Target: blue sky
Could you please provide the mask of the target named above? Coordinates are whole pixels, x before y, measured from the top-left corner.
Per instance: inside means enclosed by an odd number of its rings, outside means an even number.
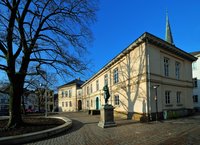
[[[99,0],[100,4],[99,6],[99,10],[97,13],[97,22],[92,26],[92,30],[94,38],[94,40],[88,48],[89,54],[87,54],[87,58],[92,62],[88,65],[91,67],[91,71],[87,72],[85,76],[81,78],[84,80],[89,79],[93,75],[106,64],[114,57],[145,32],[148,32],[160,38],[164,39],[165,35],[165,30],[166,10],[168,10],[168,13],[173,37],[175,45],[179,48],[187,52],[200,51],[200,10],[199,12],[200,0],[187,1],[189,0],[122,0]],[[59,80],[57,85],[61,85],[66,82]],[[1,79],[5,78],[5,76],[1,74]],[[74,78],[69,78],[68,82],[69,81]]]
[[[165,35],[166,11],[167,9],[170,22],[173,37],[175,45],[179,48],[187,52],[191,52],[200,50],[200,10],[199,12],[200,0],[187,1],[189,0],[124,0],[101,0],[100,3],[99,10],[97,14],[97,22],[93,25],[92,29],[94,36],[94,41],[92,45],[88,50],[90,52],[88,56],[92,61],[93,65],[91,75],[86,76],[86,80],[93,74],[103,67],[107,63],[114,57],[135,40],[145,32],[148,32],[164,40]]]

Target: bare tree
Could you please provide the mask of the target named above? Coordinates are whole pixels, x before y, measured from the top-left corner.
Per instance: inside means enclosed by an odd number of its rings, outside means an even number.
[[[23,123],[21,115],[21,97],[23,93],[24,82],[27,75],[33,75],[36,73],[40,73],[38,70],[45,65],[50,69],[54,68],[57,73],[73,74],[74,72],[81,73],[87,68],[82,55],[86,50],[87,43],[91,40],[91,32],[89,28],[92,23],[95,22],[95,18],[97,7],[97,1],[93,0],[2,0],[0,3],[1,10],[0,11],[0,70],[5,71],[8,77],[10,85],[10,92],[9,90],[10,100],[9,112],[10,118],[7,127],[19,126]],[[29,66],[37,66],[35,68]]]

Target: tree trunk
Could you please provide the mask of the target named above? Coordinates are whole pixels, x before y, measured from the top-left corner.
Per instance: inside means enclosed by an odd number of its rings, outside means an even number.
[[[23,93],[23,91],[24,79],[20,77],[15,76],[15,77],[14,81],[10,83],[10,88],[9,93],[10,97],[9,102],[9,117],[10,115],[9,121],[7,125],[8,128],[21,126],[23,122],[22,120],[21,111],[21,97]]]
[[[24,97],[26,96],[22,95],[22,101],[21,99],[22,103],[22,112],[25,116],[26,114],[25,106]]]

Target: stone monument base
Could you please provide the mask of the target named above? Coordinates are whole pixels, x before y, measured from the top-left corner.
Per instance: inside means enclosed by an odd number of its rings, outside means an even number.
[[[99,120],[98,126],[103,128],[114,127],[116,126],[116,123],[114,121],[113,109],[114,109],[112,105],[105,104],[107,105],[103,105],[100,111],[100,122]]]

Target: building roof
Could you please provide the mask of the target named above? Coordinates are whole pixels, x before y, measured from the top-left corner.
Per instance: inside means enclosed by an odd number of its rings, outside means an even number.
[[[82,87],[80,86],[84,84],[84,81],[83,81],[79,79],[74,79],[76,80],[73,80],[65,84],[58,87],[59,88],[66,87],[67,86],[76,85],[78,87]]]
[[[111,65],[115,63],[120,59],[123,57],[132,50],[134,49],[142,43],[147,42],[145,43],[152,44],[159,47],[164,50],[168,51],[177,55],[192,62],[193,61],[197,60],[197,58],[190,54],[184,51],[177,47],[173,44],[170,43],[147,32],[145,32],[137,39],[126,48],[123,50],[116,56],[104,66],[94,75],[81,86],[83,86],[89,82],[94,78],[96,77],[102,72],[108,69]]]
[[[194,56],[196,56],[200,54],[200,51],[195,51],[197,52],[191,52],[190,54]]]

